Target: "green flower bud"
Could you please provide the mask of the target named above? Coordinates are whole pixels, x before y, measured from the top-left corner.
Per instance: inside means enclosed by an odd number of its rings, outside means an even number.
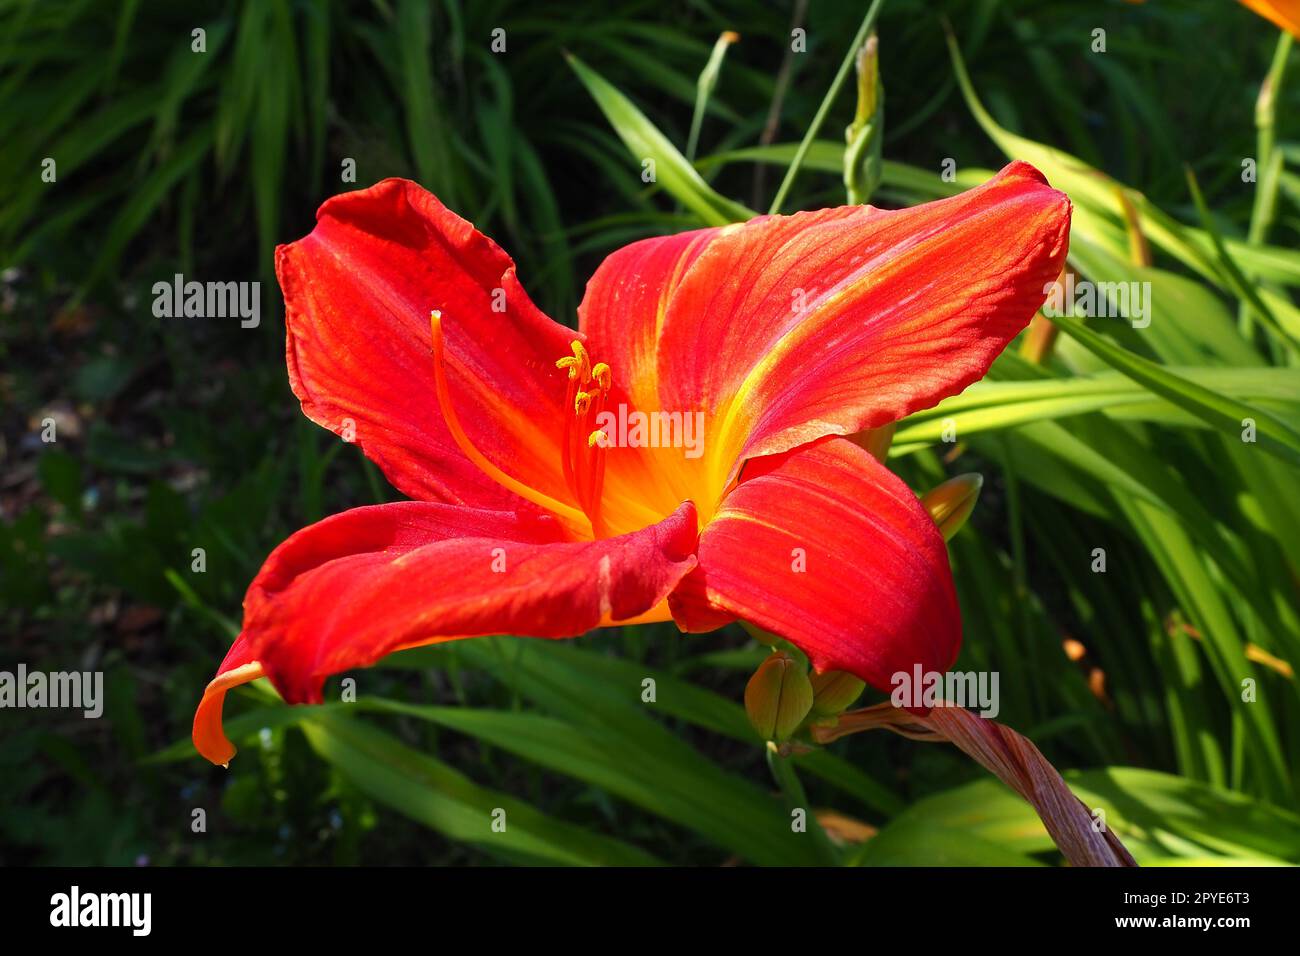
[[[972,512],[982,487],[983,477],[975,473],[966,473],[944,482],[925,494],[921,499],[922,504],[935,522],[946,541],[951,539],[966,522]]]
[[[866,430],[847,436],[852,441],[860,446],[880,462],[885,463],[891,446],[897,423],[889,423],[880,427]]]
[[[855,702],[865,689],[865,683],[854,675],[841,671],[828,671],[812,676],[810,681],[814,694],[812,709],[816,716],[834,716],[840,714]]]
[[[788,739],[799,727],[812,708],[814,696],[812,685],[801,664],[785,652],[776,652],[767,658],[754,673],[747,685],[744,696],[746,711],[752,725],[762,739],[780,741]]]

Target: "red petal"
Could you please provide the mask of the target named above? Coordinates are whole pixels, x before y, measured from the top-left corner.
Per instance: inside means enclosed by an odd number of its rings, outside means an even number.
[[[349,510],[297,532],[272,552],[245,597],[244,628],[195,715],[195,746],[212,761],[225,764],[234,751],[220,730],[220,702],[229,687],[265,674],[289,703],[320,702],[323,680],[332,673],[372,664],[394,650],[441,640],[500,633],[556,638],[579,635],[595,627],[636,618],[658,605],[693,566],[698,517],[689,502],[665,520],[635,533],[596,541],[566,541],[558,522],[549,516],[486,511],[439,503],[405,502]]]
[[[845,438],[828,438],[785,454],[748,462],[741,480],[700,535],[697,568],[669,598],[675,619],[684,630],[703,630],[719,624],[718,613],[731,613],[789,640],[805,652],[818,670],[846,670],[880,689],[889,690],[891,675],[920,664],[925,671],[945,672],[955,660],[960,643],[960,617],[944,542],[933,521],[907,486],[869,454]]]
[[[642,240],[615,251],[605,259],[588,282],[582,303],[578,306],[579,324],[595,360],[610,364],[615,388],[638,409],[658,408],[656,350],[669,299],[686,274],[688,268],[719,232],[715,227]]]
[[[320,206],[314,231],[303,239],[277,249],[276,270],[286,303],[289,380],[308,418],[339,434],[351,418],[357,442],[400,490],[412,497],[511,509],[521,506],[521,500],[486,477],[460,451],[449,434],[435,393],[429,312],[442,310],[448,380],[458,414],[471,441],[494,463],[526,484],[566,503],[572,500],[561,473],[558,438],[562,433],[565,375],[553,366],[578,335],[541,314],[516,279],[514,263],[499,247],[413,182],[390,178],[368,189],[337,195]]]
[[[826,434],[849,434],[892,421],[956,393],[983,376],[998,353],[1027,323],[1046,296],[1045,287],[1058,276],[1067,250],[1070,203],[1027,164],[1014,162],[986,184],[953,198],[896,211],[849,207],[760,219],[718,236],[696,260],[668,307],[658,354],[661,405],[667,409],[703,409],[709,417],[712,467],[724,477],[744,458],[787,450]]]

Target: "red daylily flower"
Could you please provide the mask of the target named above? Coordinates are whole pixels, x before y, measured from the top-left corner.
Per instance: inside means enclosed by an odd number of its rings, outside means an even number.
[[[903,482],[849,437],[932,405],[977,380],[1041,305],[1066,256],[1071,205],[1031,166],[1014,162],[983,186],[946,200],[898,211],[847,206],[638,241],[606,258],[587,286],[576,333],[544,316],[529,300],[505,252],[417,185],[396,179],[327,200],[311,235],[277,250],[276,271],[286,300],[289,380],[308,418],[355,441],[411,501],[352,509],[299,531],[274,550],[247,591],[243,627],[195,713],[193,743],[206,758],[224,765],[235,752],[220,724],[227,689],[265,674],[289,703],[320,702],[324,678],[412,646],[498,632],[559,639],[618,623],[674,620],[683,631],[707,631],[739,618],[786,638],[807,653],[816,670],[845,670],[882,689],[897,671],[948,670],[960,645],[960,618],[944,541],[931,518]],[[703,422],[699,452],[626,440],[604,424],[615,409]]]

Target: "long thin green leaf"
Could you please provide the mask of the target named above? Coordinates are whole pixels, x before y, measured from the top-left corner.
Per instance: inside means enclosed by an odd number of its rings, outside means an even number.
[[[568,62],[638,163],[653,163],[653,167],[643,165],[638,174],[653,168],[655,181],[708,225],[723,225],[753,218],[753,211],[714,192],[686,159],[628,98],[576,57],[569,54]]]
[[[1260,446],[1292,464],[1300,464],[1300,434],[1279,419],[1257,407],[1223,396],[1178,375],[1167,369],[1117,346],[1071,319],[1061,316],[1052,320],[1069,335],[1108,364],[1165,398],[1228,434],[1239,436],[1250,421],[1254,423]]]

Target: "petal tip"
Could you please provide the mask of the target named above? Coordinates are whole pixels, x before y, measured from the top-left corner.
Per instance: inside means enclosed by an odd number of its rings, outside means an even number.
[[[224,697],[229,689],[263,676],[262,666],[258,661],[252,661],[219,673],[208,685],[195,713],[192,731],[192,741],[198,753],[212,763],[227,768],[237,749],[224,734],[222,715]]]
[[[1029,182],[1035,182],[1051,186],[1045,176],[1038,168],[1023,160],[1016,159],[1007,164],[998,174],[998,178],[1019,180]]]

